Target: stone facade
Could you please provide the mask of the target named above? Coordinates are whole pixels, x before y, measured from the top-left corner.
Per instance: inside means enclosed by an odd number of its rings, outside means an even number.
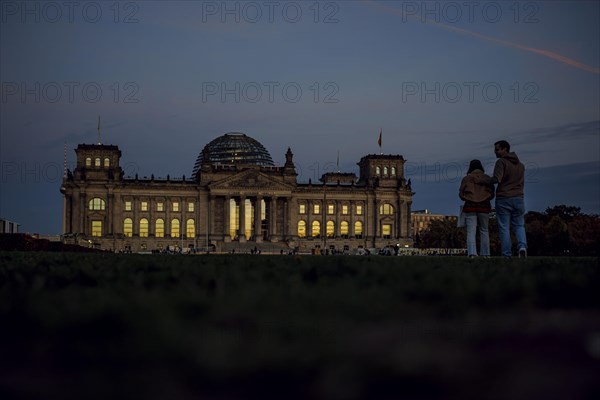
[[[412,246],[411,209],[413,192],[404,177],[404,158],[399,155],[367,155],[358,162],[360,173],[358,179],[353,173],[327,173],[321,179],[321,183],[298,183],[292,152],[288,148],[284,167],[234,163],[212,163],[205,147],[204,161],[197,166],[193,179],[124,178],[120,163],[121,153],[117,146],[79,144],[76,150],[77,164],[73,172],[67,171],[61,189],[64,196],[63,235],[64,239],[112,250],[148,251],[175,248],[228,251],[236,246],[269,246],[272,250],[294,248],[304,252],[319,249],[353,250],[360,247],[379,248],[389,245]]]

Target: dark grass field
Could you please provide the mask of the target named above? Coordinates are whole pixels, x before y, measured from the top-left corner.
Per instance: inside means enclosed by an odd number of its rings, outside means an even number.
[[[10,399],[270,399],[600,399],[600,271],[597,258],[532,258],[507,262],[502,259],[476,260],[442,257],[181,256],[0,252],[0,399]]]

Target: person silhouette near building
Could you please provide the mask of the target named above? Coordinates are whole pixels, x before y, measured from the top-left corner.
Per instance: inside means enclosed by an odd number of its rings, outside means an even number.
[[[496,193],[496,216],[498,224],[502,255],[509,260],[512,256],[512,245],[510,233],[511,226],[515,234],[517,243],[518,254],[521,259],[527,257],[527,245],[524,216],[525,212],[524,199],[524,179],[525,167],[520,161],[515,152],[510,152],[510,144],[504,140],[499,140],[494,145],[494,151],[497,158],[492,179],[492,183],[497,184]]]
[[[477,229],[479,232],[480,244],[479,251],[479,255],[485,257],[490,257],[489,230],[489,217],[491,210],[491,204],[490,200],[494,198],[494,187],[491,181],[493,179],[484,173],[484,169],[480,160],[471,160],[467,174],[462,180],[459,191],[459,197],[465,201],[463,208],[466,217],[467,235],[467,253],[469,257],[477,257],[476,238]]]

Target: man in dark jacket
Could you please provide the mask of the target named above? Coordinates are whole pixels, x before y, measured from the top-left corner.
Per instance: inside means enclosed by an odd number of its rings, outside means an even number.
[[[524,166],[520,161],[515,153],[510,151],[510,146],[507,141],[502,140],[495,143],[495,154],[498,159],[495,165],[492,181],[497,184],[496,195],[496,213],[499,230],[499,234],[501,243],[502,255],[507,258],[511,258],[512,254],[512,249],[510,233],[510,226],[514,230],[518,244],[518,251],[519,257],[526,257],[527,253],[527,245],[524,221],[525,208],[524,205]]]

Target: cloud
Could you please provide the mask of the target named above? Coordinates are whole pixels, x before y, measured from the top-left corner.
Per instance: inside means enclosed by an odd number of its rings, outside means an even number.
[[[600,73],[600,67],[590,66],[554,52],[548,50],[535,48],[508,41],[485,35],[454,26],[434,21],[430,19],[423,19],[424,23],[436,26],[446,30],[474,37],[481,40],[529,52],[543,56],[566,65],[599,75]],[[390,7],[373,0],[365,0],[367,4],[373,5],[385,11],[386,12],[402,16],[404,18],[415,18],[415,15],[410,14],[406,14],[399,9]]]
[[[577,122],[551,127],[545,127],[528,130],[516,134],[512,139],[515,144],[528,144],[537,143],[541,141],[571,139],[582,137],[598,137],[600,134],[600,120],[594,120],[596,121],[581,122]]]
[[[507,140],[512,145],[521,145],[545,143],[553,141],[566,140],[571,140],[588,137],[596,137],[600,138],[600,120],[594,120],[585,122],[573,122],[556,126],[535,128],[514,133],[514,134],[505,135],[502,139]],[[490,143],[488,142],[482,143],[478,148],[490,148]],[[539,150],[528,150],[532,154],[539,153]]]

